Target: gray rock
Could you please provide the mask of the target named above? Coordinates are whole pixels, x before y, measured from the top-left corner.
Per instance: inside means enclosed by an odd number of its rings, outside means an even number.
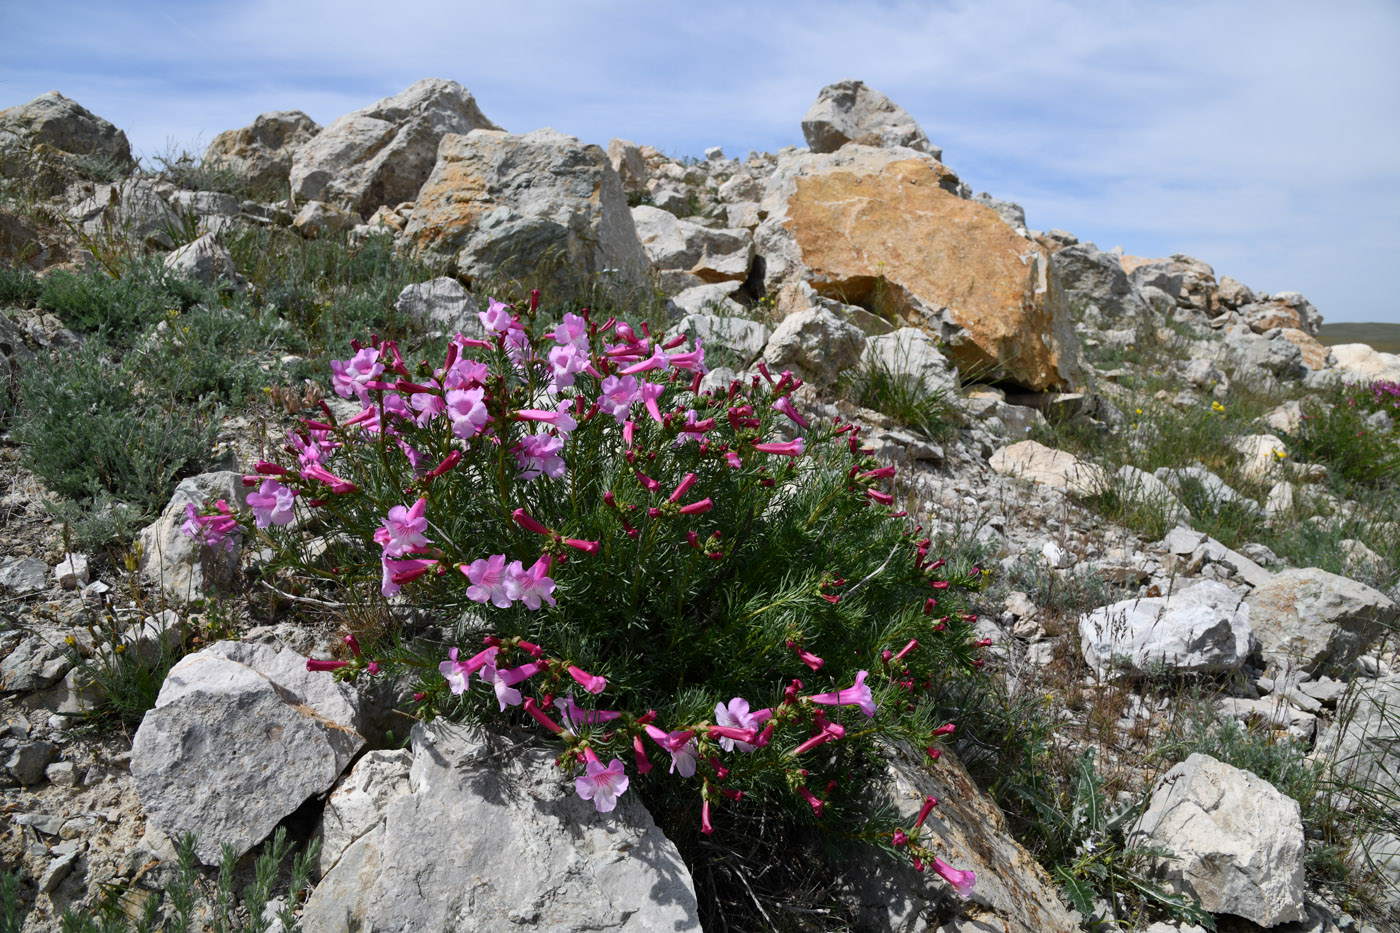
[[[360,216],[352,211],[346,210],[326,202],[313,200],[305,204],[296,215],[291,224],[304,236],[314,239],[332,237],[349,232],[360,224]]]
[[[1340,700],[1337,719],[1319,738],[1315,752],[1316,758],[1327,763],[1336,780],[1369,790],[1374,789],[1389,797],[1400,793],[1400,674],[1378,679],[1358,679],[1353,682],[1350,692]]]
[[[1026,228],[1026,220],[1024,210],[1021,205],[1013,202],[996,198],[986,192],[982,192],[975,195],[972,200],[988,207],[995,211],[1005,223],[1014,228],[1022,229]]]
[[[207,546],[182,533],[181,528],[186,520],[186,504],[194,504],[198,509],[208,500],[225,499],[234,510],[246,506],[246,496],[250,490],[242,486],[240,472],[222,471],[187,478],[178,485],[159,519],[140,533],[138,540],[141,546],[141,570],[148,580],[162,587],[168,595],[185,599],[196,598],[210,592],[225,591],[232,585],[238,574],[241,545],[235,540],[229,549]]]
[[[989,460],[990,467],[999,474],[1023,479],[1027,481],[1084,495],[1091,495],[1102,491],[1107,481],[1104,473],[1097,465],[1079,459],[1070,453],[1045,446],[1036,441],[1024,440],[996,450]]]
[[[676,335],[683,333],[700,340],[705,348],[720,347],[731,351],[739,357],[745,365],[751,362],[763,351],[772,333],[764,324],[741,317],[697,313],[686,315],[675,328]]]
[[[609,161],[621,180],[624,190],[630,193],[645,191],[648,174],[645,162],[638,146],[633,141],[614,138],[608,143],[607,152]]]
[[[621,931],[700,930],[691,878],[674,847],[657,828],[633,792],[622,795],[615,811],[603,815],[579,797],[554,763],[555,751],[537,747],[521,748],[440,721],[429,726],[415,725],[410,736],[413,756],[407,793],[382,802],[383,819],[349,846],[308,898],[302,917],[304,933],[340,933],[346,929],[456,932],[508,929],[523,925],[558,931],[615,930]]]
[[[180,220],[164,198],[157,183],[147,178],[134,177],[117,184],[97,185],[94,195],[79,202],[70,212],[71,219],[87,235],[101,239],[119,238],[142,243],[153,248],[172,250],[176,244],[171,232],[181,229]]]
[[[1151,474],[1126,463],[1113,474],[1113,487],[1131,502],[1160,510],[1176,521],[1191,520],[1190,512],[1178,500],[1169,486]]]
[[[298,150],[320,132],[322,127],[300,110],[262,113],[250,125],[239,129],[224,131],[214,138],[204,153],[203,161],[206,165],[231,169],[246,179],[254,191],[270,193],[279,186],[288,182],[293,159]]]
[[[55,91],[50,91],[24,104],[0,111],[0,151],[21,151],[43,144],[72,155],[106,157],[123,169],[129,170],[135,167],[128,140],[123,131]]]
[[[931,871],[917,872],[909,858],[873,851],[849,862],[835,879],[839,893],[855,909],[858,929],[926,933],[1071,933],[1080,928],[1060,900],[1046,871],[1011,837],[1001,811],[978,791],[961,763],[948,751],[933,765],[911,749],[886,748],[884,780],[872,782],[872,809],[879,807],[908,829],[928,795],[938,799],[924,827],[925,839],[956,868],[975,872],[975,887],[967,901],[960,901]]]
[[[743,317],[746,313],[744,307],[730,297],[739,292],[740,282],[721,282],[710,284],[695,284],[682,289],[668,299],[667,308],[669,315],[678,320],[690,315],[704,314],[721,317]]]
[[[1158,863],[1157,870],[1170,890],[1194,897],[1207,912],[1234,914],[1267,927],[1304,919],[1305,843],[1299,805],[1259,777],[1202,754],[1195,754],[1166,773],[1155,788],[1148,809],[1129,832],[1129,843],[1163,846],[1174,854]]]
[[[425,282],[409,285],[402,290],[395,301],[395,309],[425,331],[444,333],[450,335],[460,332],[469,337],[479,337],[485,332],[477,315],[477,307],[471,295],[459,281],[450,277],[439,277]]]
[[[63,854],[51,860],[39,880],[38,887],[44,894],[53,894],[77,865],[81,857],[81,853],[75,851]]]
[[[707,282],[742,281],[746,278],[753,255],[753,242],[750,233],[743,229],[713,229],[678,218],[673,214],[657,207],[642,205],[631,209],[634,227],[650,262],[656,269],[677,269],[691,272]]]
[[[88,559],[86,555],[78,553],[70,553],[54,568],[53,573],[56,582],[64,589],[75,589],[87,585],[89,578]]]
[[[763,355],[769,366],[779,370],[791,370],[808,382],[820,387],[832,384],[859,360],[865,344],[865,336],[858,327],[824,308],[811,308],[790,314],[781,321],[769,340]]]
[[[1260,512],[1260,504],[1240,493],[1214,473],[1202,466],[1191,466],[1177,469],[1166,467],[1159,468],[1153,475],[1164,483],[1179,495],[1183,495],[1184,483],[1193,483],[1199,486],[1207,501],[1217,507],[1227,505],[1237,505],[1254,512]]]
[[[218,192],[182,190],[173,193],[168,202],[181,218],[204,232],[221,234],[233,228],[241,210],[238,200],[230,195]]]
[[[956,394],[958,387],[957,371],[943,355],[931,337],[919,328],[904,327],[886,335],[867,337],[861,359],[863,366],[879,366],[899,380],[922,385],[923,392],[930,395],[940,392],[949,398]]]
[[[1086,661],[1100,676],[1118,668],[1140,674],[1164,670],[1189,673],[1229,671],[1238,668],[1248,656],[1251,645],[1251,624],[1249,607],[1225,585],[1205,579],[1163,597],[1126,600],[1093,610],[1079,617],[1080,648]]]
[[[1271,295],[1271,301],[1287,306],[1297,314],[1300,322],[1300,329],[1310,335],[1315,336],[1323,321],[1323,317],[1316,307],[1301,294],[1297,292],[1278,292]]]
[[[1058,272],[1072,310],[1094,304],[1111,321],[1131,322],[1146,313],[1147,307],[1115,256],[1097,249],[1092,243],[1081,243],[1063,249],[1053,255],[1050,263]]]
[[[197,854],[205,864],[218,864],[221,844],[230,844],[240,856],[259,843],[277,824],[310,797],[328,790],[365,742],[360,733],[359,694],[327,673],[306,671],[303,656],[257,644],[219,642],[178,662],[171,670],[133,740],[130,770],[148,820],[173,837],[193,831],[198,837]]]
[[[48,587],[49,568],[45,562],[35,558],[25,557],[23,558],[6,558],[0,565],[0,584],[13,593],[23,594],[41,591]]]
[[[1230,385],[1228,377],[1217,367],[1213,361],[1196,358],[1187,364],[1182,373],[1185,380],[1193,386],[1211,392],[1216,398],[1224,398],[1228,393]]]
[[[246,287],[246,281],[238,274],[231,254],[219,240],[215,233],[207,233],[167,255],[163,262],[164,267],[181,276],[211,286],[222,282],[225,287],[241,293]]]
[[[466,278],[512,276],[532,281],[604,274],[617,284],[640,285],[646,281],[649,264],[634,227],[621,182],[602,149],[548,128],[523,135],[484,130],[443,137],[431,174],[421,188],[405,232],[429,260],[449,263]]]
[[[1304,361],[1302,351],[1297,345],[1283,338],[1272,339],[1255,333],[1246,325],[1236,325],[1227,329],[1225,336],[1225,346],[1239,366],[1261,370],[1277,378],[1296,381],[1300,380],[1310,371]]]
[[[50,687],[65,675],[73,665],[59,633],[34,633],[24,638],[0,662],[0,692],[29,692]]]
[[[371,751],[364,755],[334,789],[327,801],[320,828],[321,844],[318,872],[323,875],[331,870],[350,845],[382,823],[386,806],[392,799],[412,792],[409,777],[413,756],[407,749]]]
[[[936,159],[942,159],[942,150],[932,144],[912,116],[884,95],[858,80],[844,80],[824,87],[802,120],[802,130],[809,147],[815,153],[830,153],[851,142],[885,148],[904,147],[931,154]]]
[[[45,769],[58,753],[56,747],[46,741],[29,741],[18,744],[4,764],[10,773],[23,785],[34,785],[45,779]]]
[[[1138,291],[1143,300],[1154,313],[1161,318],[1170,318],[1177,309],[1176,299],[1162,289],[1152,285],[1138,286]]]
[[[1299,709],[1285,697],[1272,696],[1260,699],[1226,698],[1221,700],[1218,708],[1221,716],[1235,719],[1244,722],[1261,722],[1268,730],[1287,730],[1293,738],[1302,742],[1311,742],[1316,732],[1317,716],[1312,712]]]
[[[1400,607],[1380,592],[1365,585],[1316,568],[1284,570],[1250,594],[1251,620],[1266,661],[1290,661],[1310,673],[1341,674],[1385,632],[1394,627],[1400,618]]]
[[[435,78],[420,80],[396,96],[384,98],[369,106],[336,119],[295,152],[289,175],[292,194],[299,200],[330,201],[366,217],[379,207],[413,200],[435,166],[440,139],[449,134],[464,134],[476,129],[499,130],[498,126],[484,116],[470,92],[456,82]]]

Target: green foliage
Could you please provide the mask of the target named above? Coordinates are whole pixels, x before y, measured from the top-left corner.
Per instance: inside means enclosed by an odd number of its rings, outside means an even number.
[[[1025,592],[1034,605],[1062,618],[1073,619],[1086,612],[1115,601],[1124,593],[1124,588],[1115,586],[1095,569],[1079,566],[1060,574],[1049,567],[1045,561],[1035,556],[1022,556],[1011,567],[1005,578],[1005,587]]]
[[[267,933],[277,924],[287,933],[300,930],[300,920],[294,909],[301,894],[309,889],[310,873],[319,852],[319,840],[294,857],[289,868],[285,864],[293,846],[280,826],[254,862],[253,879],[240,896],[235,890],[237,858],[226,845],[214,891],[207,893],[195,856],[195,838],[190,834],[177,841],[177,862],[174,876],[167,890],[145,897],[133,917],[128,889],[114,886],[95,907],[76,912],[66,911],[60,919],[62,933],[193,933],[198,929],[218,933]],[[288,903],[273,917],[264,917],[265,909],[278,889],[284,891]],[[200,912],[201,902],[208,904],[208,912]]]
[[[37,301],[42,291],[42,284],[32,271],[22,265],[16,266],[0,265],[0,304],[11,305],[24,308],[32,307]]]
[[[0,872],[0,933],[21,933],[24,919],[20,902],[20,874],[17,870],[12,872]]]
[[[1325,396],[1305,400],[1303,425],[1298,437],[1293,439],[1294,456],[1301,460],[1324,463],[1342,481],[1369,490],[1400,487],[1400,436],[1378,432],[1366,424],[1366,416],[1376,409],[1369,390],[1359,387],[1342,387]]]
[[[897,373],[879,354],[871,354],[865,358],[853,376],[848,395],[852,402],[890,417],[931,439],[947,439],[956,435],[960,420],[946,390],[927,386],[919,374]]]
[[[645,374],[661,391],[657,420],[637,401],[633,434],[606,412],[582,417],[602,388],[586,370],[556,396],[544,391],[550,374],[543,352],[517,367],[502,348],[463,347],[493,373],[474,376],[488,386],[489,435],[456,438],[445,416],[420,426],[391,414],[403,400],[384,399],[395,432],[420,463],[416,473],[397,441],[352,426],[330,432],[341,445],[321,451],[323,468],[355,485],[335,493],[319,483],[284,474],[279,481],[301,491],[300,503],[325,499],[309,525],[245,529],[276,551],[271,572],[292,583],[318,580],[328,601],[363,604],[384,587],[430,618],[455,620],[448,643],[413,642],[392,625],[387,638],[364,632],[364,653],[348,670],[363,671],[367,659],[416,672],[421,712],[509,729],[540,729],[520,707],[501,710],[489,692],[451,693],[438,667],[449,645],[471,657],[486,636],[501,639],[500,669],[533,662],[517,638],[541,647],[552,661],[519,689],[619,712],[602,726],[573,722],[565,748],[633,762],[633,736],[646,736],[636,718],[649,709],[667,731],[696,724],[700,775],[685,783],[657,768],[631,777],[633,789],[693,861],[706,845],[751,839],[766,819],[790,838],[889,838],[892,827],[871,829],[854,795],[880,767],[874,737],[926,748],[952,709],[961,679],[980,681],[962,590],[979,588],[984,578],[969,553],[941,553],[947,564],[926,567],[905,523],[878,501],[885,475],[862,476],[876,467],[829,424],[804,429],[806,453],[797,459],[754,446],[780,437],[776,398],[792,390],[760,387],[749,400],[691,392],[691,372]],[[538,557],[557,585],[557,606],[494,605],[472,598],[465,568],[494,554],[528,568]],[[438,573],[398,579],[374,537],[392,508],[412,506],[421,496]],[[572,396],[579,422],[566,437],[567,476],[533,480],[522,474],[514,452],[527,438],[545,437],[528,410],[556,405]],[[794,677],[802,679],[801,695],[847,688],[862,670],[880,711],[874,720],[848,706],[827,709],[846,737],[803,754],[800,771],[790,749],[810,737],[814,705],[783,699]],[[738,697],[775,712],[776,738],[746,755],[726,752],[708,731],[717,705]],[[607,679],[596,701],[563,672],[571,664]],[[546,348],[554,322],[520,310],[533,345]],[[723,787],[746,793],[742,806],[723,800],[711,755],[722,755],[731,769]],[[697,792],[705,794],[717,811],[715,836],[702,839]],[[715,419],[703,445],[680,435],[688,410],[696,421]],[[593,334],[590,350],[597,365],[617,369],[601,352],[618,337]],[[428,483],[420,474],[455,452],[463,459]],[[810,670],[790,644],[824,657],[820,670]],[[425,363],[406,377],[427,385],[436,363]],[[821,793],[821,820],[796,789]],[[517,510],[556,531],[543,538]],[[902,659],[881,658],[918,639]],[[310,551],[313,533],[324,550]]]
[[[170,149],[155,157],[159,175],[184,190],[217,192],[231,195],[242,200],[254,198],[276,199],[278,195],[285,197],[287,193],[280,191],[255,191],[244,175],[230,166],[207,162],[188,150]]]
[[[159,260],[151,258],[134,258],[118,266],[119,278],[99,269],[77,272],[55,269],[43,277],[37,306],[55,312],[67,326],[82,332],[104,331],[113,344],[130,347],[143,331],[163,318],[171,309],[184,310],[201,301],[216,302],[216,297],[200,285],[172,274],[163,268]]]
[[[143,624],[132,635],[126,624],[107,611],[99,622],[88,629],[97,639],[93,652],[85,657],[73,647],[73,660],[81,681],[81,687],[96,694],[93,708],[87,711],[87,718],[100,722],[114,721],[133,728],[139,725],[145,713],[154,707],[156,698],[168,672],[185,653],[183,626],[173,630],[167,628],[167,617],[157,613],[152,624]]]
[[[71,500],[93,502],[107,496],[149,515],[164,505],[176,480],[206,466],[217,431],[218,409],[214,404],[176,406],[146,390],[126,361],[111,361],[102,340],[94,337],[73,353],[52,362],[37,361],[26,368],[20,379],[23,408],[17,415],[13,435],[24,450],[25,463],[49,488]]]

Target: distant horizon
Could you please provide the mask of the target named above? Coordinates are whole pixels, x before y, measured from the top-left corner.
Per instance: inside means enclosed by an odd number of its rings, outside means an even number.
[[[1259,292],[1299,291],[1315,304],[1328,323],[1400,323],[1400,304],[1383,273],[1400,249],[1400,123],[1376,115],[1400,113],[1400,5],[1383,0],[1347,0],[1322,10],[1302,2],[1216,4],[1192,0],[1166,7],[1140,0],[1021,0],[839,3],[834,0],[756,5],[715,0],[702,15],[663,15],[636,0],[605,0],[588,6],[541,0],[524,16],[489,4],[418,0],[391,9],[359,0],[253,0],[231,5],[177,5],[166,0],[137,0],[119,7],[87,0],[57,0],[43,8],[13,4],[0,8],[0,31],[22,38],[0,64],[0,107],[17,105],[55,89],[126,131],[137,155],[150,160],[170,145],[203,148],[218,132],[248,125],[261,112],[298,108],[323,125],[427,77],[449,77],[471,90],[486,116],[514,133],[550,126],[600,146],[620,136],[674,155],[698,155],[714,144],[732,156],[804,144],[799,122],[823,85],[858,77],[909,111],[970,187],[1023,205],[1032,229],[1062,228],[1102,248],[1148,256],[1189,253]]]

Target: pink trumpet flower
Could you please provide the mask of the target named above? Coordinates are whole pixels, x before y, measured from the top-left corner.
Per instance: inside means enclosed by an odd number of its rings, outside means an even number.
[[[684,777],[691,777],[696,773],[698,748],[694,738],[695,734],[694,730],[667,732],[647,723],[644,727],[648,735],[672,755],[671,773],[679,773]]]
[[[803,439],[799,437],[790,442],[780,443],[753,443],[753,449],[759,452],[764,453],[787,456],[796,458],[802,456],[805,451],[805,444]]]
[[[596,695],[600,693],[606,688],[607,680],[601,676],[591,674],[574,665],[568,665],[567,673],[589,693]]]
[[[625,773],[625,767],[620,759],[614,758],[606,767],[601,763],[591,748],[585,750],[585,775],[575,779],[576,792],[583,800],[591,800],[598,812],[611,812],[616,806],[617,800],[628,788],[630,782]]]
[[[356,491],[358,487],[353,483],[332,474],[317,462],[304,467],[300,475],[305,479],[314,480],[325,484],[330,487],[332,492],[339,495]]]
[[[788,396],[783,396],[776,401],[770,408],[783,414],[795,423],[804,429],[810,429],[810,424],[807,420],[796,408]]]
[[[933,869],[950,884],[959,897],[966,898],[972,894],[976,880],[975,872],[968,870],[957,870],[940,858],[935,857],[932,864]]]
[[[865,685],[865,680],[868,675],[868,671],[862,670],[858,674],[852,686],[836,692],[830,692],[814,695],[807,698],[813,702],[830,705],[857,705],[868,717],[874,717],[877,706],[874,702],[870,688]]]
[[[936,797],[929,795],[925,799],[915,821],[914,826],[916,829],[922,826],[938,802]]]
[[[427,546],[431,541],[422,534],[427,528],[426,510],[427,498],[419,498],[410,509],[400,505],[392,507],[382,525],[374,532],[373,539],[382,546],[387,557],[398,557]]]
[[[639,774],[648,774],[653,767],[646,754],[643,744],[642,739],[640,735],[633,735],[633,746],[636,766]]]
[[[702,801],[701,818],[701,832],[706,835],[713,833],[714,828],[711,822],[710,807],[710,802],[707,798]]]
[[[541,725],[552,732],[558,734],[564,732],[563,728],[548,717],[543,711],[539,709],[538,705],[534,698],[531,697],[524,700],[523,707],[527,713]]]
[[[312,672],[328,672],[344,668],[349,666],[350,662],[343,660],[330,660],[312,659],[308,658],[306,664],[307,671]]]
[[[798,788],[798,792],[808,803],[812,808],[815,815],[819,818],[823,815],[824,806],[824,802],[805,787]]]

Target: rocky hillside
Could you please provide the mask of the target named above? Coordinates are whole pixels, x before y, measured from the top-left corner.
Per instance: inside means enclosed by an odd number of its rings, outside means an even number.
[[[0,113],[0,370],[6,374],[0,642],[1,930],[57,931],[62,913],[182,916],[180,891],[190,891],[190,929],[419,930],[507,929],[1074,930],[1400,930],[1400,607],[1400,357],[1360,344],[1322,345],[1320,311],[1297,292],[1259,293],[1191,256],[1139,257],[1028,226],[1021,206],[969,188],[907,111],[857,80],[824,87],[801,122],[806,148],[677,159],[625,139],[594,146],[546,128],[520,133],[497,126],[462,85],[432,78],[321,127],[300,111],[269,113],[217,136],[206,151],[139,168],[122,131],[56,92]],[[340,585],[336,537],[299,512],[319,575],[280,573],[271,542],[211,547],[185,530],[208,501],[249,509],[255,469],[306,419],[368,417],[328,376],[373,331],[428,359],[452,338],[489,346],[492,297],[525,305],[533,288],[563,309],[593,308],[705,348],[694,391],[714,394],[787,371],[802,421],[861,425],[858,446],[899,471],[887,494],[952,565],[991,571],[970,596],[979,675],[945,703],[959,717],[944,754],[885,744],[868,792],[906,828],[929,795],[942,801],[926,831],[978,879],[970,891],[913,868],[893,844],[840,850],[764,837],[683,834],[632,794],[607,813],[576,796],[551,747],[525,731],[498,735],[423,717],[407,679],[336,680],[317,666],[414,637],[444,659],[448,637],[409,600]],[[300,874],[269,869],[274,832],[299,853],[320,840]]]

